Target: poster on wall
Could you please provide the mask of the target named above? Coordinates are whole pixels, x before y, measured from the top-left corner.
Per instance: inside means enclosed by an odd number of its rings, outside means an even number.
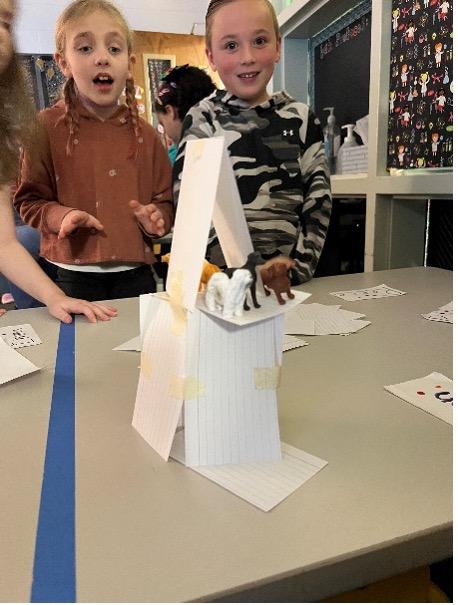
[[[154,102],[157,97],[161,78],[169,69],[175,67],[176,63],[176,59],[174,55],[167,55],[144,53],[143,58],[144,76],[146,91],[146,107],[147,119],[152,125],[157,126],[154,122],[154,117],[155,113],[154,108]]]
[[[452,152],[453,126],[453,78],[452,68],[453,46],[453,0],[392,0],[392,24],[388,132],[387,167],[405,169],[432,168],[450,168],[453,164]]]

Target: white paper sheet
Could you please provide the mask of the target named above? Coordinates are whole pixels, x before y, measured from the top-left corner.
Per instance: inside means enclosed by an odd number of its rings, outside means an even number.
[[[304,341],[303,340],[291,335],[286,334],[284,335],[283,346],[283,352],[309,345],[309,343]]]
[[[428,320],[433,321],[448,323],[453,323],[453,301],[436,310],[426,314],[422,314],[422,318],[423,317]]]
[[[137,336],[121,344],[114,348],[112,349],[115,351],[135,351],[140,352],[141,350],[141,340],[140,335]]]
[[[2,338],[0,338],[0,385],[6,383],[15,379],[34,372],[40,369],[4,342]]]
[[[234,317],[229,319],[223,318],[221,311],[211,311],[206,307],[203,293],[198,295],[196,306],[207,314],[215,317],[229,323],[240,326],[248,325],[260,321],[277,316],[290,310],[296,307],[306,300],[312,294],[296,290],[291,290],[296,298],[287,300],[284,305],[280,305],[275,296],[266,296],[262,294],[258,299],[261,306],[257,309],[253,308],[243,313],[242,317]]]
[[[340,308],[340,305],[324,305],[317,303],[299,305],[286,314],[285,323],[285,334],[315,335],[348,334],[356,332],[370,324],[372,322],[365,320],[361,320],[363,314],[345,310]]]
[[[2,338],[11,348],[15,349],[42,344],[42,341],[34,329],[30,324],[19,324],[21,325],[6,326],[0,327],[0,335]]]
[[[153,302],[159,307],[147,329],[142,345],[141,366],[133,419],[133,426],[152,447],[167,461],[183,404],[183,396],[181,388],[181,383],[185,376],[186,331],[176,331],[174,328],[176,320],[171,304],[156,297]]]
[[[426,376],[418,378],[398,384],[390,385],[383,387],[388,391],[400,398],[418,407],[449,424],[453,424],[453,382],[445,376],[436,372],[434,372]]]
[[[200,467],[192,467],[192,470],[200,474],[265,512],[270,511],[326,466],[328,462],[281,442],[282,459],[277,462],[270,463],[234,464]],[[181,463],[185,463],[184,448],[184,431],[180,431],[176,436],[170,456]]]
[[[184,412],[186,435],[186,461],[189,466],[278,460],[281,456],[276,391],[281,362],[283,338],[283,317],[279,316],[273,319],[239,327],[196,310],[189,321],[186,375],[194,380],[196,392],[186,398]],[[262,385],[258,381],[260,375],[265,376],[265,381],[261,378]]]
[[[348,301],[368,300],[403,295],[407,293],[390,287],[385,284],[381,284],[374,287],[361,289],[342,291],[334,292],[330,292],[330,294]]]

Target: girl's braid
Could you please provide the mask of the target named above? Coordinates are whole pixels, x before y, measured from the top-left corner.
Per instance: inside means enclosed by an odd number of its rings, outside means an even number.
[[[125,94],[126,100],[126,104],[128,108],[132,127],[134,132],[135,140],[135,146],[133,150],[132,156],[136,158],[139,150],[138,146],[143,143],[142,132],[139,116],[138,108],[135,96],[135,86],[134,81],[131,77],[126,80]]]
[[[73,77],[70,77],[65,83],[63,89],[63,95],[65,106],[65,114],[56,122],[56,126],[63,120],[65,120],[69,127],[69,137],[68,135],[66,150],[67,156],[70,156],[74,148],[74,146],[77,141],[76,136],[79,126],[79,117],[76,108],[77,96],[75,88],[75,83]]]

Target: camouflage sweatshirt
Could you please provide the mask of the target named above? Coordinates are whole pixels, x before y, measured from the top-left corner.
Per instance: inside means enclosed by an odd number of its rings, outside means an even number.
[[[244,211],[254,248],[266,259],[282,254],[296,259],[296,268],[293,272],[293,285],[311,280],[322,250],[329,222],[331,209],[329,173],[325,159],[322,132],[319,122],[307,105],[295,101],[285,92],[275,93],[271,99],[258,106],[250,107],[247,103],[225,91],[217,91],[190,110],[184,119],[182,136],[174,169],[174,199],[178,199],[186,142],[192,139],[224,135],[234,170]],[[207,250],[207,260],[221,266],[225,263],[215,234],[212,229]]]

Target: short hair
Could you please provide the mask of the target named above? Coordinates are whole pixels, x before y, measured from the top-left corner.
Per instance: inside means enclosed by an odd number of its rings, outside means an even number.
[[[195,66],[191,66],[187,65],[175,67],[162,77],[162,80],[155,103],[155,110],[161,113],[165,113],[165,106],[170,105],[177,110],[179,119],[183,120],[189,109],[195,105],[204,98],[210,95],[216,88],[215,84],[207,73],[203,70]]]
[[[219,9],[228,4],[236,0],[210,0],[207,11],[205,19],[206,27],[206,44],[209,49],[211,45],[211,33],[214,16]],[[269,11],[272,17],[273,24],[276,37],[280,39],[280,31],[277,17],[276,12],[269,0],[262,0]]]

